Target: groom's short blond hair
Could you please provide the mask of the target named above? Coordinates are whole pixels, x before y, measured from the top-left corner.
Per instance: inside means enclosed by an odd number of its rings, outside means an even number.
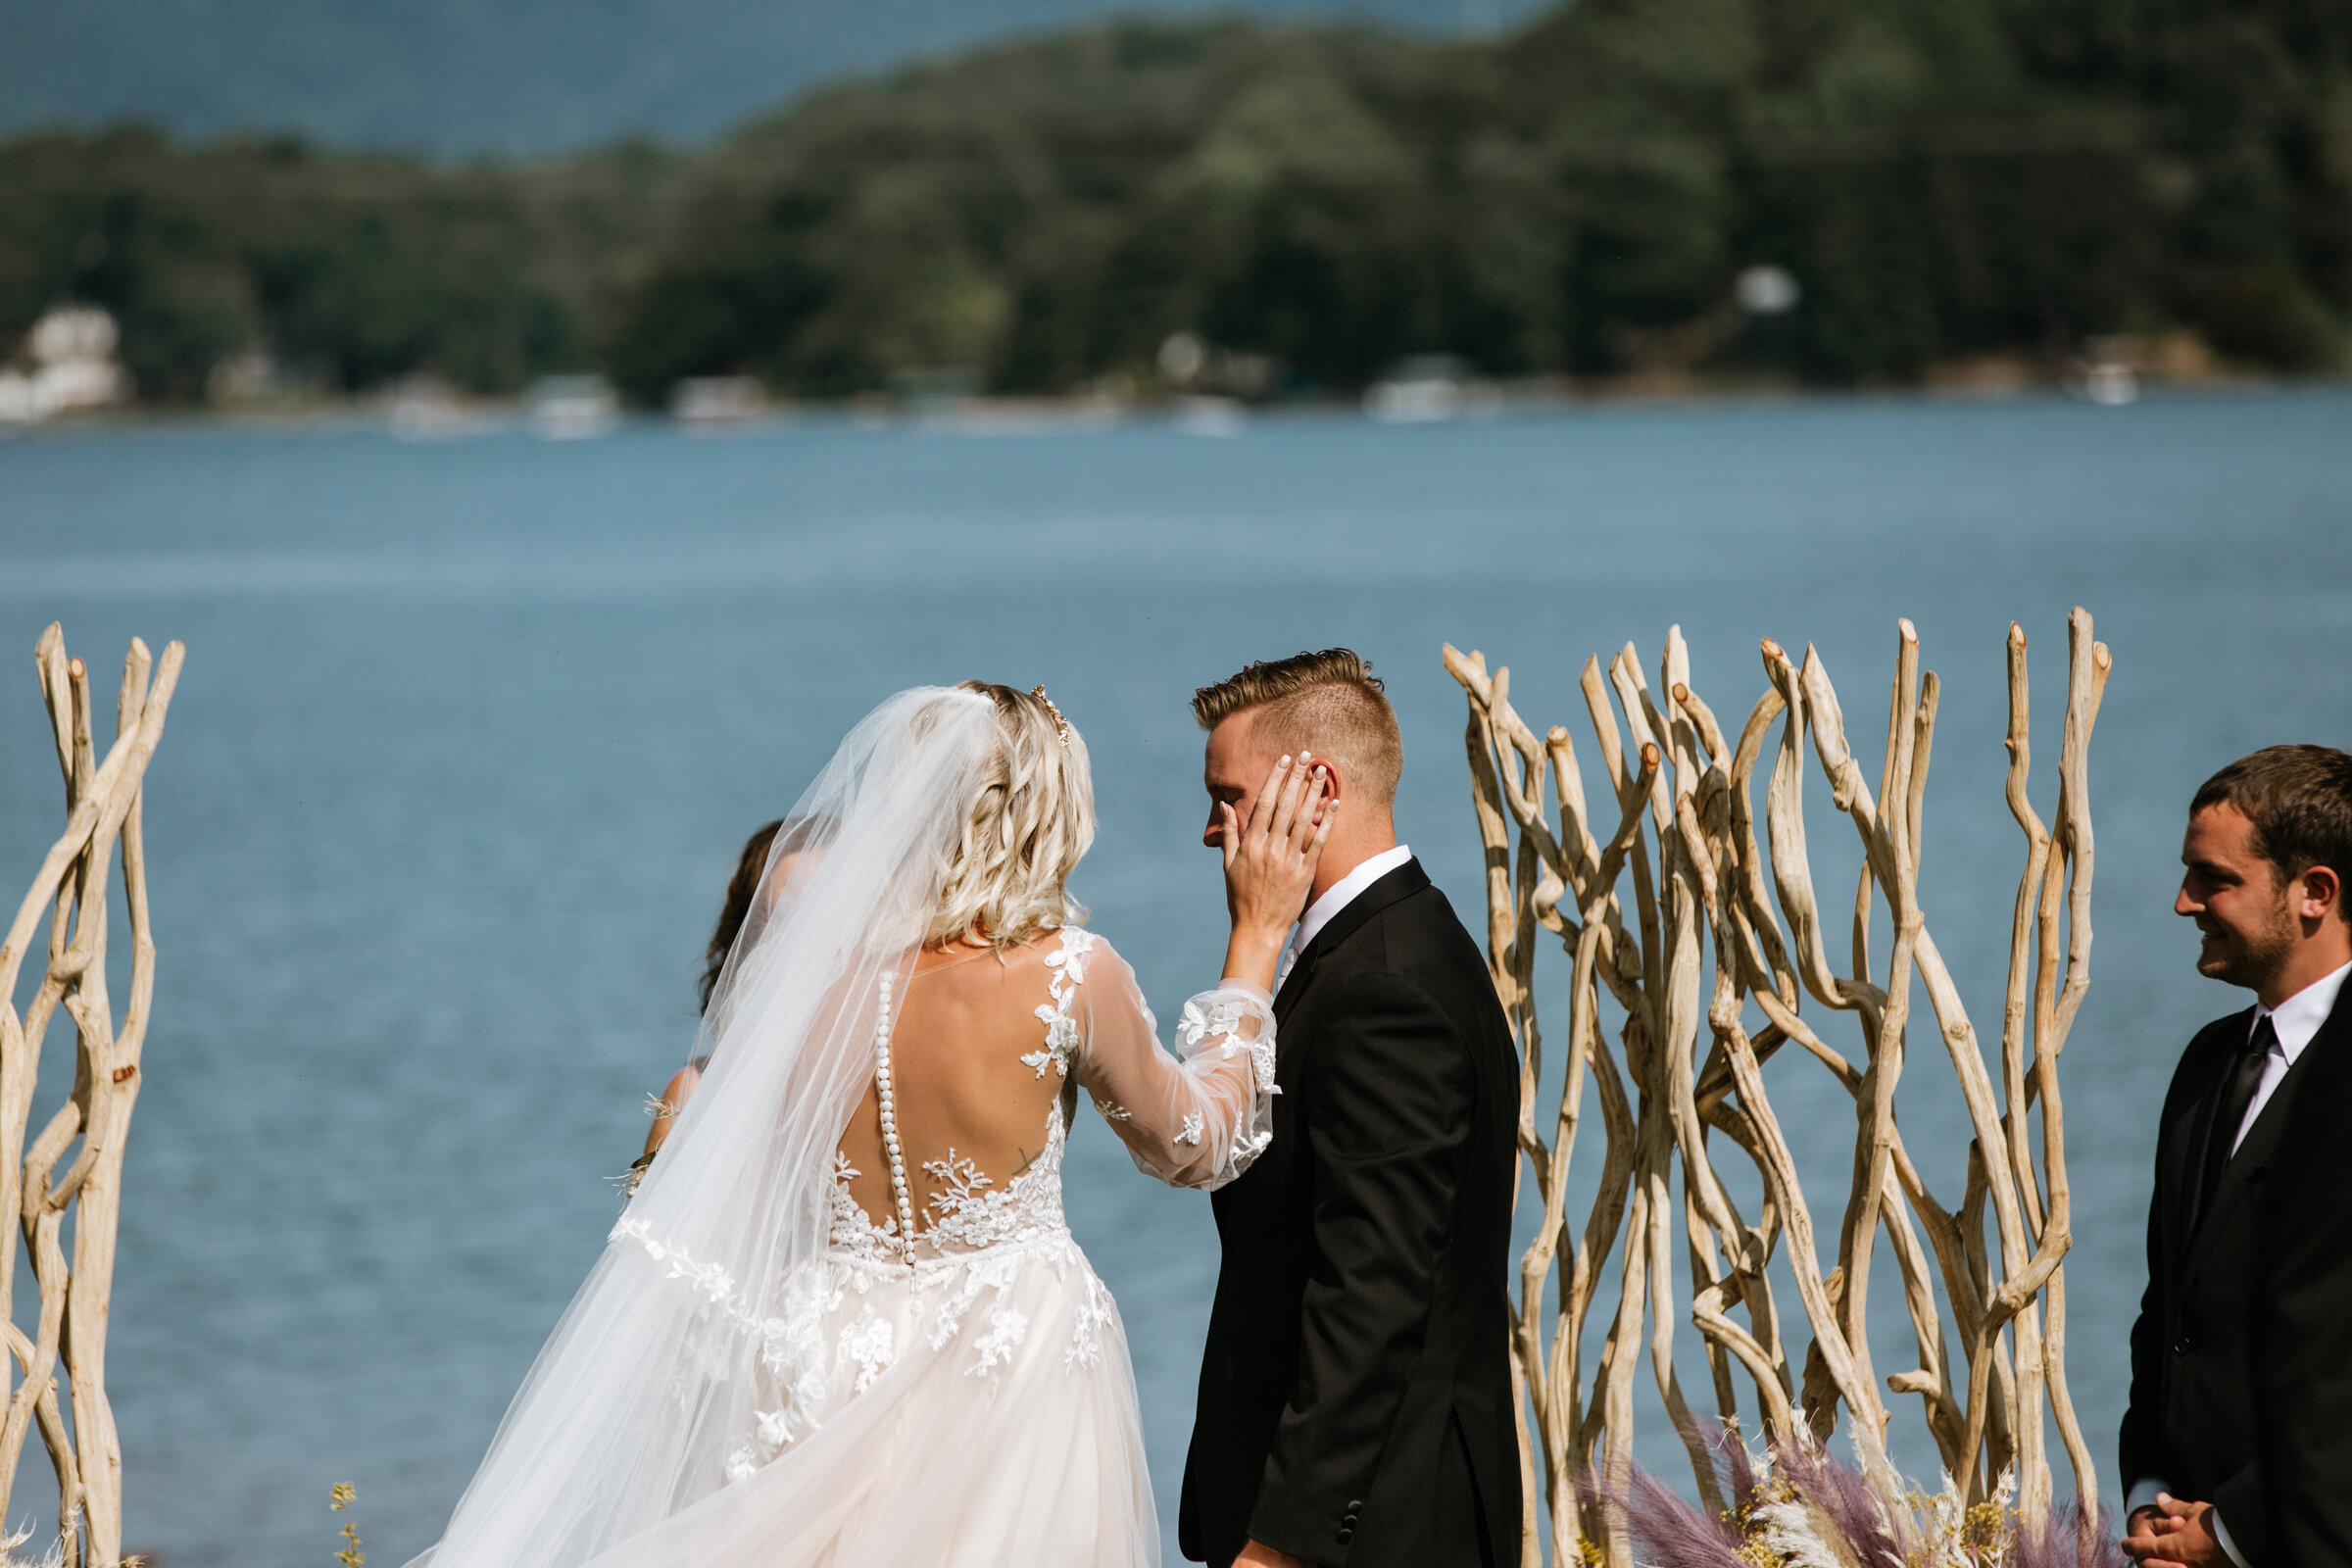
[[[1273,746],[1292,752],[1306,750],[1332,758],[1372,803],[1392,805],[1403,763],[1400,731],[1381,680],[1372,674],[1370,662],[1344,646],[1250,664],[1228,679],[1197,690],[1191,705],[1201,729],[1210,730],[1237,713],[1253,713],[1252,731]]]

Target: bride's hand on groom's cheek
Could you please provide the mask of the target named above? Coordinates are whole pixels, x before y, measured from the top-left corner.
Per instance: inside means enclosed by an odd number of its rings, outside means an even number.
[[[1221,805],[1223,853],[1230,909],[1236,929],[1285,935],[1302,912],[1321,852],[1337,817],[1338,802],[1330,798],[1328,770],[1304,752],[1295,760],[1287,755],[1274,763],[1264,784],[1252,799],[1247,823],[1239,823],[1232,805]]]
[[[1304,907],[1321,853],[1338,815],[1339,802],[1331,797],[1327,770],[1306,753],[1277,760],[1251,804],[1249,819],[1242,823],[1231,806],[1221,804],[1222,847],[1233,931],[1225,974],[1269,990],[1284,940]]]

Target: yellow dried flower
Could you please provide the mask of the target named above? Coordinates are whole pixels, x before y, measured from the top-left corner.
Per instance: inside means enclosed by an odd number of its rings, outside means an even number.
[[[1991,1565],[2006,1562],[2008,1542],[2012,1539],[2016,1521],[2012,1510],[1996,1499],[1979,1503],[1969,1508],[1964,1516],[1960,1532],[1962,1544],[1972,1559],[1981,1564]]]
[[[362,1539],[357,1532],[355,1523],[347,1521],[340,1534],[345,1544],[344,1547],[335,1553],[336,1561],[344,1568],[363,1568],[366,1561]],[[352,1483],[335,1483],[330,1492],[330,1510],[344,1512],[356,1499],[356,1490]]]

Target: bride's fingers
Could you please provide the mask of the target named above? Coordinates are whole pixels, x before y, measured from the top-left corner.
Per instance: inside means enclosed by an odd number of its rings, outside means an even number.
[[[1324,802],[1321,821],[1310,843],[1304,852],[1305,858],[1310,868],[1317,862],[1331,832],[1339,808],[1339,802],[1335,799],[1328,799]]]
[[[1253,838],[1265,831],[1280,804],[1281,787],[1292,766],[1292,758],[1285,754],[1270,769],[1265,782],[1253,801],[1247,831]]]
[[[1313,837],[1317,820],[1326,806],[1328,793],[1328,774],[1318,764],[1302,782],[1298,811],[1291,823],[1287,847],[1295,854],[1304,855]]]
[[[1275,843],[1287,842],[1291,837],[1307,787],[1312,776],[1310,765],[1311,754],[1302,752],[1298,756],[1295,774],[1285,779],[1269,830],[1270,840]]]
[[[1230,870],[1240,852],[1240,831],[1235,812],[1230,803],[1219,802],[1218,807],[1222,832],[1221,848],[1224,865]]]
[[[1304,766],[1306,753],[1302,755],[1302,775],[1299,782],[1299,801],[1298,813],[1293,824],[1294,847],[1303,844],[1304,837],[1318,815],[1330,786],[1328,767],[1318,760],[1309,767]]]

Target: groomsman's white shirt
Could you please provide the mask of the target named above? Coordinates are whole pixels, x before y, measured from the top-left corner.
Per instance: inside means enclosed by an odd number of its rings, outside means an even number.
[[[2254,1028],[2266,1014],[2272,1018],[2276,1039],[2266,1060],[2263,1076],[2230,1147],[2233,1153],[2272,1098],[2275,1091],[2330,1013],[2347,974],[2352,974],[2352,964],[2346,964],[2286,999],[2274,1010],[2257,1006]]]
[[[2347,963],[2285,1000],[2275,1010],[2258,1005],[2249,1027],[2249,1038],[2264,1016],[2271,1017],[2276,1038],[2265,1064],[2264,1073],[2230,1145],[2233,1154],[2272,1098],[2280,1082],[2328,1017],[2352,965]],[[2159,1492],[2170,1493],[2170,1486],[2160,1478],[2143,1478],[2131,1488],[2126,1504],[2127,1514],[2154,1503]],[[2211,1517],[2217,1540],[2237,1568],[2249,1568],[2217,1511]]]
[[[1364,860],[1325,892],[1304,912],[1282,958],[1274,987],[1277,995],[1289,977],[1298,956],[1303,953],[1328,922],[1374,882],[1411,859],[1410,846],[1400,844]]]

